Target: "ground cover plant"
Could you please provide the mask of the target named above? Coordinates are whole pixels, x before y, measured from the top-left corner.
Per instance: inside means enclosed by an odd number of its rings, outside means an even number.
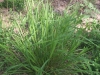
[[[31,0],[30,1],[28,0],[27,3],[28,10],[26,15],[23,18],[19,16],[19,20],[18,21],[14,19],[12,22],[12,27],[6,28],[2,28],[2,21],[0,20],[0,67],[0,71],[1,75],[62,75],[100,75],[100,62],[99,64],[100,58],[99,60],[100,54],[99,55],[100,45],[100,36],[99,34],[100,30],[99,23],[94,21],[91,24],[91,28],[93,29],[89,32],[87,32],[85,28],[78,28],[77,25],[82,23],[82,17],[85,15],[77,15],[78,13],[78,7],[77,9],[76,7],[74,12],[69,13],[65,11],[63,15],[55,13],[47,1],[44,5],[43,0],[37,1],[38,5],[33,10],[33,5],[35,1]],[[17,27],[17,32],[14,32],[15,27]],[[89,24],[88,22],[87,25]]]
[[[0,7],[11,8],[14,10],[18,10],[16,11],[21,10],[24,8],[24,4],[25,0],[5,0],[0,3]]]

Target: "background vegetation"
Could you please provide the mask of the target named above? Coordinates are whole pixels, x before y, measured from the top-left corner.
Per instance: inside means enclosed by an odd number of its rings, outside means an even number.
[[[15,10],[22,10],[24,8],[24,4],[25,0],[3,0],[5,1],[0,3],[0,7],[11,8]]]

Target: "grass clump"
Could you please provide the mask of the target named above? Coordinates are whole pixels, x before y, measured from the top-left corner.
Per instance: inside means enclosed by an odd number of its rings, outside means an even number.
[[[97,68],[95,67],[90,65],[94,65],[98,66],[99,63],[95,62],[95,61],[88,58],[88,52],[91,46],[84,46],[87,44],[84,44],[87,39],[89,43],[93,42],[90,40],[89,42],[87,35],[85,35],[83,36],[82,32],[84,31],[81,29],[76,28],[76,25],[80,23],[81,18],[80,17],[82,16],[75,16],[77,15],[76,11],[70,14],[68,13],[61,16],[54,13],[48,3],[43,4],[43,2],[42,1],[38,3],[37,8],[34,8],[34,10],[32,10],[32,6],[31,6],[34,1],[30,2],[28,0],[27,5],[29,2],[29,7],[27,15],[22,19],[20,19],[21,23],[20,25],[15,19],[13,22],[14,26],[17,26],[19,30],[16,34],[14,31],[14,27],[11,28],[6,31],[7,30],[3,30],[1,33],[0,38],[0,57],[2,57],[0,60],[0,71],[2,71],[4,75],[9,75],[7,74],[13,75],[18,74],[23,75],[21,74],[34,75],[64,75],[68,74],[67,75],[73,74],[71,75],[83,75],[87,74],[96,75],[94,74],[99,75],[99,71],[95,70],[92,70],[92,67]],[[23,32],[26,28],[28,32],[27,32],[24,37],[24,32]],[[1,40],[2,38],[3,36],[3,40]],[[41,5],[41,9],[40,7]]]

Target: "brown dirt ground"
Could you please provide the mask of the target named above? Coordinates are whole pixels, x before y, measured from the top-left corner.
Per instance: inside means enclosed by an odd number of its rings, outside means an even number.
[[[51,4],[55,12],[58,13],[62,14],[65,9],[66,11],[66,9],[70,2],[71,5],[72,4],[73,4],[77,2],[81,2],[81,0],[72,0],[71,4],[70,1],[71,0],[49,0],[53,2]],[[13,17],[12,16],[11,12],[9,11],[7,10],[9,9],[4,8],[0,8],[0,14],[2,21],[3,28],[7,28],[12,26],[12,25],[10,21]],[[100,0],[96,0],[94,4],[96,7],[96,8],[100,10]],[[96,14],[96,19],[99,20],[100,20],[100,14]],[[18,29],[14,29],[15,32],[18,32]],[[15,13],[16,13],[16,11],[12,11]],[[16,16],[19,16],[15,14],[13,14]],[[0,0],[1,3],[3,0]],[[23,15],[23,14],[22,13],[22,15]]]
[[[81,0],[72,0],[72,2],[69,1],[71,0],[50,0],[50,1],[55,13],[58,13],[63,14],[63,11],[66,10],[67,6],[74,4],[77,2],[81,2]],[[8,28],[12,26],[14,24],[11,23],[11,19],[15,19],[13,18],[17,16],[18,18],[18,13],[15,11],[11,12],[13,13],[12,15],[10,11],[9,12],[7,8],[0,8],[0,14],[2,21],[2,27],[4,28]],[[100,10],[100,0],[96,0],[98,1],[95,1],[94,6],[95,4],[96,8]],[[98,20],[100,20],[100,14],[95,14],[95,18]],[[16,33],[19,33],[19,29],[15,27],[13,31]],[[93,22],[93,18],[88,18],[88,22]],[[87,18],[86,20],[82,20],[84,24],[85,23],[86,23]],[[80,25],[78,25],[78,28],[80,28]],[[81,25],[83,29],[85,27],[83,26]],[[3,0],[0,0],[1,3]],[[22,15],[23,16],[24,16],[23,12]],[[25,32],[25,30],[24,32],[23,34],[26,35],[24,34]],[[88,26],[84,26],[86,27]],[[27,31],[26,33],[28,33]],[[15,13],[16,14],[14,14],[14,13]],[[93,14],[94,14],[94,13],[93,12]],[[18,21],[19,21],[19,20],[18,19]]]
[[[72,2],[70,2],[70,0],[50,0],[51,4],[53,8],[55,13],[60,13],[60,14],[63,14],[63,11],[66,10],[67,6],[72,5],[72,4],[75,4],[76,2],[79,2],[80,3],[80,2],[83,2],[81,0],[72,0]],[[0,8],[0,15],[2,20],[2,26],[3,28],[8,28],[11,27],[12,25],[10,21],[11,21],[11,19],[14,19],[14,16],[16,17],[17,16],[18,17],[18,13],[15,11],[12,12],[16,14],[11,14],[11,12],[10,11],[9,12],[7,8]],[[100,0],[97,0],[94,2],[95,7],[100,11]],[[98,14],[94,12],[93,15],[95,14],[95,18],[96,20],[100,21],[100,14]],[[13,30],[15,33],[18,33],[19,32],[19,29],[15,27],[14,30]],[[88,22],[93,22],[93,18],[88,18]],[[86,23],[86,21],[87,19],[81,21],[83,21],[83,23]],[[22,13],[22,16],[24,16],[24,14]],[[1,3],[3,0],[0,0]],[[80,27],[80,25],[77,26]],[[83,12],[84,10],[82,10]],[[87,27],[86,25],[85,27]],[[28,33],[27,31],[26,33]],[[84,27],[81,27],[84,28]],[[15,15],[13,16],[13,15]],[[82,26],[82,25],[81,25]],[[25,32],[25,31],[24,31]],[[25,34],[24,34],[25,35]]]

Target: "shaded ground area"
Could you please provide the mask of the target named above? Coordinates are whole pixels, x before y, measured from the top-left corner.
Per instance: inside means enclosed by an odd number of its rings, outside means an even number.
[[[76,2],[80,4],[85,3],[83,1],[85,0],[71,0],[73,1],[69,0],[53,0],[52,3],[52,5],[54,9],[54,11],[61,13],[62,13],[62,11],[66,10],[67,6],[70,5],[68,6],[75,4]],[[92,1],[91,4],[92,2],[95,8],[96,7],[99,11],[100,9],[100,0],[96,0],[95,2],[94,0],[94,4]],[[83,6],[86,7],[80,10],[83,11],[85,11],[83,10],[87,7],[85,6]],[[71,1],[71,2],[70,3],[70,1]]]
[[[61,13],[65,10],[68,5],[70,1],[71,0],[54,0],[53,2],[52,0],[52,5],[54,9],[55,12]]]
[[[98,0],[95,2],[95,6],[98,7],[96,8],[100,10],[100,0]]]

